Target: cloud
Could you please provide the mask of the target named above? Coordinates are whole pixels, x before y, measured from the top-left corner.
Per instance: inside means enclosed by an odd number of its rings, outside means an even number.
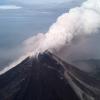
[[[0,5],[0,10],[8,10],[17,9],[21,9],[22,7],[21,6],[11,5]]]

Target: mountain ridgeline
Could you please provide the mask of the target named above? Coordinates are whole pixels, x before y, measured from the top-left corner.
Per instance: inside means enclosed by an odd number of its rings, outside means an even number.
[[[43,53],[38,55],[38,57],[35,57],[27,58],[22,62],[10,70],[0,76],[0,100],[82,100],[100,100],[100,95],[99,97],[100,91],[100,87],[99,85],[100,81],[93,78],[87,73],[85,72],[83,72],[75,67],[63,61],[59,58],[51,53],[46,51],[46,52]]]

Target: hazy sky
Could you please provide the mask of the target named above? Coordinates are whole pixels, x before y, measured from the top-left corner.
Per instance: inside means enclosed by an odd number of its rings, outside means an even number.
[[[59,3],[64,2],[71,1],[73,0],[0,0],[0,4],[5,4],[13,2],[13,3],[17,3],[30,4],[37,4],[40,3],[38,4],[45,3]]]

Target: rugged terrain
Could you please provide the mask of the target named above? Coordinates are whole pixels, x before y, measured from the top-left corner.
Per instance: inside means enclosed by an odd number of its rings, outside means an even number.
[[[64,70],[63,66],[56,61],[57,60],[53,58],[51,54],[46,52],[47,53],[41,54],[39,54],[38,57],[34,58],[27,58],[21,63],[4,74],[0,76],[0,100],[78,100],[78,98],[74,91],[73,90],[68,83],[64,76]]]

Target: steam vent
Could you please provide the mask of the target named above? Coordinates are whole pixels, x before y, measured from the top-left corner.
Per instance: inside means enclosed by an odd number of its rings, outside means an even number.
[[[100,100],[100,99],[93,99],[95,98],[99,98],[98,93],[99,89],[97,89],[97,91],[95,87],[95,92],[94,91],[92,82],[93,80],[89,78],[89,84],[88,81],[88,75],[87,75],[79,70],[68,64],[64,62],[52,54],[48,52],[46,52],[42,54],[37,55],[39,56],[35,58],[27,58],[21,63],[4,74],[0,76],[0,100],[82,100]],[[97,81],[96,86],[99,86]],[[67,72],[68,70],[68,74]],[[81,82],[80,80],[81,78]],[[84,83],[85,81],[85,85]]]

